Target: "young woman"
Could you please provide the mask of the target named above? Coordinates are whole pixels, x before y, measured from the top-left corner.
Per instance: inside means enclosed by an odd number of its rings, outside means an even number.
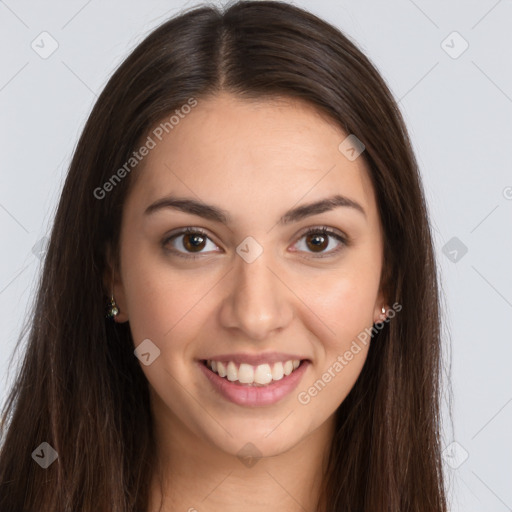
[[[337,29],[299,8],[276,1],[235,2],[223,13],[212,7],[196,8],[164,23],[147,37],[115,72],[95,105],[75,151],[56,214],[23,362],[3,412],[0,460],[0,511],[56,512],[203,511],[382,511],[446,512],[446,502],[440,452],[439,398],[441,365],[438,290],[429,221],[417,165],[400,112],[387,87],[369,60]]]

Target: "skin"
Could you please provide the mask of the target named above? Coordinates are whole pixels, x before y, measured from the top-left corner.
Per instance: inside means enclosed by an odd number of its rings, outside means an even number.
[[[224,92],[198,101],[198,105],[146,156],[136,182],[124,205],[121,233],[121,268],[116,271],[113,294],[120,310],[116,322],[129,322],[136,347],[148,337],[160,350],[160,355],[149,366],[141,365],[150,386],[159,461],[152,480],[149,511],[157,511],[163,498],[163,511],[238,511],[244,502],[244,512],[278,509],[292,511],[315,510],[320,482],[333,433],[335,411],[356,382],[365,361],[369,345],[361,344],[361,351],[307,404],[301,404],[296,396],[307,389],[348,350],[358,334],[384,318],[380,309],[387,306],[380,285],[383,256],[382,231],[372,184],[363,157],[350,161],[337,147],[349,135],[308,104],[294,99],[246,100]],[[250,407],[237,405],[219,396],[194,362],[213,354],[236,352],[260,353],[274,350],[302,355],[312,361],[295,391],[273,405]],[[174,209],[163,209],[149,216],[143,214],[148,205],[169,194],[213,204],[227,210],[234,220],[228,226]],[[329,197],[337,192],[358,202],[367,214],[342,206],[281,227],[276,221],[290,208]],[[349,246],[330,236],[319,253],[303,234],[307,228],[325,226],[349,237]],[[209,237],[196,253],[184,244],[187,235],[178,236],[163,249],[162,240],[186,227],[202,228]],[[247,263],[235,250],[247,236],[253,237],[264,251],[253,263]],[[236,455],[248,441],[257,447],[262,458],[249,468]],[[200,257],[189,260],[173,254],[173,249]],[[111,272],[104,278],[110,290]]]

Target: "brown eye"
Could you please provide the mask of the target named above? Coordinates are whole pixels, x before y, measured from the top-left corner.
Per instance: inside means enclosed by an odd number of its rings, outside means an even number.
[[[323,233],[316,233],[314,234],[310,234],[306,236],[307,242],[306,241],[307,246],[315,252],[320,252],[326,248],[329,244],[329,237],[324,235]]]
[[[301,236],[300,240],[305,239],[305,252],[314,253],[319,255],[314,257],[325,257],[337,254],[344,246],[348,245],[348,239],[336,232],[323,226],[322,228],[311,228]],[[336,243],[331,244],[331,239],[335,239],[338,243],[336,248]],[[333,246],[330,251],[325,251],[329,246]]]
[[[166,238],[161,242],[164,248],[170,244],[171,248],[170,251],[175,254],[187,258],[196,258],[211,251],[203,251],[209,240],[214,249],[217,247],[203,231],[197,228],[187,228],[184,230]],[[199,256],[195,256],[196,253]]]
[[[206,238],[202,235],[193,233],[194,234],[185,234],[183,237],[183,245],[187,251],[194,252],[196,249],[200,251],[204,247]]]

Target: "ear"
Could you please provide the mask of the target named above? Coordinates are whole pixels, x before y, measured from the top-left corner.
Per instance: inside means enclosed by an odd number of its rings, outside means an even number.
[[[106,252],[105,269],[103,275],[103,286],[105,295],[107,298],[107,302],[111,300],[112,292],[118,309],[120,313],[114,317],[113,320],[118,323],[122,323],[128,321],[128,317],[126,305],[125,293],[120,270],[114,261],[112,248],[109,242],[106,248]]]

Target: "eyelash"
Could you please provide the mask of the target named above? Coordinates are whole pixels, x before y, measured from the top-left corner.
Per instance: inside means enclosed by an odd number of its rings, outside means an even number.
[[[323,258],[332,256],[338,254],[343,248],[343,246],[349,246],[349,241],[347,237],[341,235],[325,226],[313,227],[306,230],[299,238],[299,240],[312,234],[320,234],[324,236],[331,236],[338,240],[342,245],[336,249],[324,254],[311,256],[314,258]],[[162,244],[164,248],[170,241],[183,235],[192,234],[198,234],[209,239],[211,238],[200,228],[188,227],[181,231],[163,239]],[[192,260],[203,257],[201,253],[197,254],[185,254],[174,249],[167,250],[180,257]]]

